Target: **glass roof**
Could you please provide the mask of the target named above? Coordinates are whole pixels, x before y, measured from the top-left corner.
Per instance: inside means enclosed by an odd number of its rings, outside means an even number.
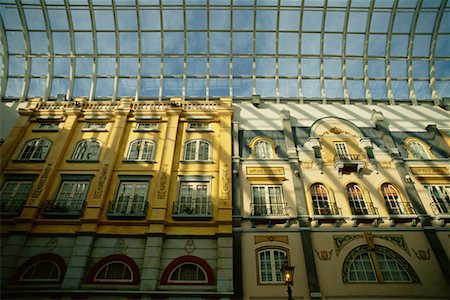
[[[61,93],[66,100],[81,96],[92,100],[115,99],[122,97],[159,100],[175,96],[185,99],[216,99],[222,96],[247,99],[256,93],[266,99],[308,101],[335,101],[373,103],[439,103],[450,94],[450,6],[446,0],[194,0],[1,0],[0,45],[2,49],[0,95],[3,99],[22,100],[38,96],[45,100],[57,98]]]

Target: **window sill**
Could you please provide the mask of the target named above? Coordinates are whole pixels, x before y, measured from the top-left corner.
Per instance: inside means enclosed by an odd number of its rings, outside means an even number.
[[[17,163],[44,163],[45,161],[45,159],[34,160],[24,159],[13,159],[12,162]]]
[[[208,214],[172,214],[172,218],[175,220],[181,221],[200,220],[208,221],[212,219],[212,215]]]
[[[203,161],[199,160],[182,160],[179,162],[183,163],[190,164],[200,163],[198,164],[212,164],[215,163],[211,160],[207,160]]]
[[[99,160],[81,160],[69,159],[65,161],[68,163],[99,163]]]
[[[401,215],[389,215],[388,220],[389,218],[391,226],[394,226],[399,223],[411,223],[412,226],[416,226],[420,221],[419,216],[417,215],[407,214],[403,214]]]
[[[96,129],[84,128],[80,130],[83,132],[106,132],[109,130],[105,129]]]
[[[140,163],[156,163],[156,161],[154,160],[122,160],[123,163],[135,164]]]
[[[158,132],[161,130],[157,129],[134,129],[133,132]]]
[[[186,129],[187,132],[213,132],[213,130],[211,129]]]
[[[58,128],[50,129],[43,129],[36,128],[32,129],[32,132],[58,132],[59,130]]]

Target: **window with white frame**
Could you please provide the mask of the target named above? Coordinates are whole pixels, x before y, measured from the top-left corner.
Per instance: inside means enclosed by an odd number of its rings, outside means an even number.
[[[210,161],[211,159],[211,144],[209,141],[205,140],[198,139],[196,140],[191,140],[187,142],[186,141],[185,147],[184,160],[189,161]]]
[[[409,213],[409,207],[407,207],[406,203],[402,202],[401,198],[398,191],[393,185],[388,183],[384,183],[381,187],[382,194],[388,210],[389,214],[404,214]]]
[[[26,269],[22,275],[19,280],[23,282],[31,282],[35,281],[44,282],[42,281],[49,282],[55,282],[59,281],[60,277],[60,270],[58,266],[55,262],[47,260],[43,260],[45,261],[40,261],[35,263]]]
[[[313,206],[314,214],[317,215],[333,215],[338,213],[334,210],[329,197],[328,191],[323,184],[317,183],[311,186],[310,191],[311,189],[311,194]]]
[[[95,139],[86,139],[77,142],[72,158],[74,160],[79,160],[94,161],[98,160],[99,155],[100,151],[100,142]]]
[[[205,271],[202,267],[197,264],[189,262],[181,264],[175,268],[172,272],[169,277],[168,283],[207,283],[207,276]]]
[[[415,159],[430,159],[430,155],[429,154],[425,148],[423,144],[417,141],[412,141],[408,143],[407,144],[407,145],[412,155]]]
[[[127,160],[142,161],[150,161],[154,159],[155,149],[155,142],[145,139],[139,139],[130,143],[129,151],[128,153]]]
[[[347,187],[347,196],[350,206],[353,215],[365,215],[369,214],[369,210],[362,189],[356,184],[349,184]]]
[[[175,204],[173,213],[177,215],[211,215],[211,205],[209,199],[209,181],[202,181],[198,182],[192,181],[181,181],[180,183],[178,200]]]
[[[64,176],[60,186],[55,200],[48,202],[45,212],[48,213],[55,213],[80,215],[84,206],[90,182],[87,178],[87,176],[73,176],[67,175],[69,176]]]
[[[4,183],[1,190],[0,195],[0,205],[2,213],[18,213],[24,205],[26,201],[30,191],[33,184],[33,180],[13,180],[7,179]]]
[[[154,131],[158,130],[158,123],[154,122],[138,122],[137,121],[136,126],[134,131]]]
[[[210,124],[205,122],[190,122],[188,125],[188,131],[208,131],[210,128]]]
[[[366,244],[353,249],[345,258],[343,270],[343,278],[344,282],[352,283],[365,282],[376,282],[380,283],[391,282],[401,282],[405,283],[412,282],[418,282],[418,278],[415,272],[405,259],[395,252],[386,247],[378,245],[374,245],[373,249],[369,249]]]
[[[46,157],[49,151],[52,144],[52,142],[51,141],[44,138],[36,138],[38,139],[34,139],[27,141],[20,155],[19,156],[19,160],[44,160]]]
[[[84,131],[105,131],[108,123],[104,122],[87,122],[85,126]]]
[[[38,123],[38,124],[35,129],[44,131],[49,130],[57,130],[59,127],[58,123],[54,123],[47,122],[43,123]]]
[[[284,283],[282,276],[281,269],[283,265],[287,260],[287,253],[285,250],[277,249],[266,249],[258,251],[259,273],[259,283]]]
[[[124,176],[119,185],[119,186],[115,201],[112,202],[109,214],[124,214],[129,215],[138,214],[140,215],[145,214],[146,210],[147,198],[149,182],[149,178],[145,176],[139,181],[135,181],[131,179],[125,180],[128,177]]]
[[[450,214],[450,185],[424,185],[425,188],[432,202],[431,205],[433,210],[435,214]]]
[[[257,216],[270,216],[272,215],[277,216],[282,216],[287,214],[286,209],[286,205],[283,200],[282,189],[282,185],[252,185],[252,215]]]
[[[115,282],[119,283],[124,282],[133,282],[132,273],[130,266],[123,262],[119,261],[112,261],[105,264],[100,269],[94,277],[94,281],[99,282]]]
[[[334,144],[337,158],[340,160],[349,160],[351,159],[350,156],[347,146],[346,142],[335,142]]]
[[[260,140],[254,143],[254,157],[257,158],[273,158],[273,155],[272,150],[273,152],[272,146],[268,141],[264,140]]]

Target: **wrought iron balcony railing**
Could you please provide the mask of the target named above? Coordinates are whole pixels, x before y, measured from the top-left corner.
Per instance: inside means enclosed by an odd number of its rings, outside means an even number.
[[[340,215],[339,209],[335,203],[326,203],[319,207],[315,206],[314,209],[314,215],[321,215],[325,216],[330,215]]]
[[[378,213],[377,209],[374,207],[372,203],[358,203],[358,206],[355,205],[355,203],[350,203],[351,210],[353,215],[377,215]]]
[[[335,161],[355,161],[362,160],[362,156],[359,154],[336,154],[334,158]]]
[[[148,206],[148,202],[146,201],[144,196],[134,195],[133,197],[127,196],[121,196],[116,199],[109,202],[108,210],[106,215],[111,219],[117,219],[121,218],[126,219],[136,219],[145,218],[147,211]]]
[[[288,216],[287,205],[286,203],[274,203],[270,204],[264,203],[251,203],[251,215],[254,216]]]
[[[22,199],[16,200],[18,199],[12,199],[6,200],[6,199],[0,201],[0,212],[2,216],[18,216],[26,202],[26,201]]]
[[[400,201],[398,202],[392,202],[386,201],[386,205],[388,210],[388,213],[391,215],[399,215],[410,214],[414,214],[415,212],[413,208],[409,202]]]
[[[212,204],[210,201],[206,201],[184,202],[177,201],[173,203],[172,217],[176,219],[177,218],[181,218],[208,219],[212,218]]]
[[[86,201],[64,200],[55,199],[55,200],[48,200],[43,213],[44,216],[51,217],[75,218],[80,217],[83,213],[84,209],[86,205]]]

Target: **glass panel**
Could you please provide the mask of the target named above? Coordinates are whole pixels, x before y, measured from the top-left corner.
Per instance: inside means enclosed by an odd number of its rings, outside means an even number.
[[[207,64],[207,60],[206,58],[188,57],[187,60],[187,65],[186,74],[189,75],[205,75],[207,71],[206,64]]]
[[[303,12],[302,29],[304,31],[321,31],[322,17],[323,12],[321,11],[309,11],[307,10]]]
[[[118,83],[118,87],[117,96],[121,97],[124,96],[135,96],[137,87],[137,79],[133,78],[132,79],[126,78],[119,78]]]
[[[91,58],[82,58],[78,57],[76,60],[76,74],[79,75],[92,75],[93,69],[93,59]]]
[[[50,22],[50,25],[52,30],[68,30],[68,26],[67,13],[65,10],[48,9],[48,13]]]
[[[233,79],[232,83],[233,87],[233,96],[244,96],[249,97],[251,94],[252,96],[252,80],[250,79]]]
[[[391,39],[391,43],[390,54],[393,56],[399,56],[406,57],[407,55],[408,44],[409,40],[409,36],[405,35],[393,35]]]
[[[266,75],[275,76],[275,59],[273,58],[256,58],[256,75],[258,76],[262,76]]]
[[[439,30],[440,33],[445,32],[450,32],[450,12],[444,12],[444,13],[441,20]]]
[[[46,58],[36,58],[36,57],[31,59],[31,75],[46,75],[48,72],[48,59]]]
[[[239,53],[252,53],[253,51],[253,34],[250,32],[233,32],[233,48],[232,50],[234,54]]]
[[[303,96],[306,97],[312,97],[319,98],[321,97],[321,93],[320,82],[319,80],[303,79],[302,82],[302,88]]]
[[[429,78],[429,65],[428,61],[421,61],[415,60],[412,62],[413,70],[413,77],[416,78]]]
[[[383,60],[369,60],[368,63],[368,73],[369,77],[385,77],[385,61]]]
[[[213,53],[220,53],[229,54],[230,52],[230,34],[227,32],[211,32],[210,35],[210,52]]]
[[[87,10],[77,10],[72,8],[71,10],[71,14],[73,22],[73,26],[74,30],[91,30],[91,23],[90,12]]]
[[[298,11],[290,11],[282,10],[280,11],[279,24],[279,30],[294,30],[298,31],[299,30],[300,18],[300,12]]]
[[[114,30],[115,26],[114,21],[113,11],[111,10],[94,10],[94,16],[96,24],[96,29],[99,30]]]
[[[142,58],[141,63],[141,74],[144,75],[159,75],[161,70],[161,59],[159,58]]]
[[[445,35],[441,34],[437,36],[436,46],[435,55],[439,57],[446,56],[450,56],[450,35]]]
[[[275,40],[275,33],[260,32],[256,32],[256,53],[263,54],[270,54],[275,52],[276,41]],[[298,53],[296,51],[295,52],[297,43],[295,39],[293,45],[285,45],[291,48],[293,48],[294,53]]]
[[[414,89],[417,99],[431,99],[431,93],[428,81],[414,81]]]
[[[303,54],[318,54],[320,50],[320,34],[318,34],[302,33],[301,39],[302,37],[301,52]]]
[[[342,76],[342,64],[341,60],[333,59],[324,59],[324,74],[325,76],[340,77]]]
[[[438,93],[441,97],[445,97],[445,96],[450,94],[450,81],[436,81],[436,89]]]
[[[349,16],[348,27],[347,27],[349,32],[365,32],[366,25],[368,16],[368,12],[352,11],[351,9]]]
[[[346,61],[346,75],[349,77],[360,77],[364,76],[364,64],[362,60],[360,59],[356,60],[348,59]]]
[[[299,37],[298,33],[285,33],[281,32],[280,34],[279,32],[278,43],[278,52],[281,54],[297,54],[298,52],[298,37]],[[258,48],[258,43],[257,46]]]
[[[46,79],[42,78],[32,78],[31,80],[30,78],[30,83],[28,92],[28,96],[41,96],[44,94],[46,85]]]
[[[343,29],[345,17],[345,12],[341,11],[328,11],[326,12],[325,31],[343,32]]]
[[[325,79],[324,83],[325,87],[325,92],[327,97],[330,98],[342,98],[343,96],[343,91],[342,84],[341,80],[333,80]]]
[[[262,96],[269,96],[271,97],[276,95],[276,81],[273,79],[263,79],[257,78],[256,81],[256,93],[261,95]]]
[[[324,54],[335,54],[340,55],[342,52],[342,34],[325,34],[324,37]]]
[[[91,80],[89,77],[88,79],[84,78],[75,78],[74,85],[73,96],[89,96],[90,89],[91,85]]]
[[[184,20],[183,11],[181,10],[173,10],[163,9],[163,22],[164,30],[182,30],[184,27]]]
[[[69,86],[69,79],[65,78],[53,78],[52,83],[51,92],[50,96],[56,97],[58,94],[67,94],[67,93]]]
[[[435,63],[435,74],[436,78],[445,78],[450,77],[450,61],[448,60],[436,60]]]
[[[20,21],[20,17],[18,13],[17,8],[12,6],[2,6],[0,11],[2,19],[4,24],[3,24],[6,30],[11,29],[16,29],[20,30],[22,29],[22,25]]]
[[[210,13],[210,20],[215,20],[209,24],[211,30],[229,30],[230,28],[230,10],[214,10],[210,8],[209,15]]]
[[[138,26],[137,25],[137,15],[135,10],[118,10],[116,11],[118,22],[119,31],[120,30],[137,30]]]
[[[205,32],[187,32],[186,41],[186,46],[187,50],[185,50],[189,53],[206,53],[207,51],[207,33]]]
[[[228,58],[210,58],[210,74],[213,75],[226,75],[230,73],[230,68],[229,63],[230,65],[230,59]]]
[[[19,97],[21,94],[22,89],[24,81],[24,79],[22,78],[8,78],[6,91],[5,92],[5,96],[8,97]]]
[[[371,34],[369,37],[369,42],[368,53],[369,55],[378,56],[383,56],[385,55],[386,43],[386,35],[379,35]]]
[[[71,52],[70,37],[68,32],[54,32],[52,33],[53,45],[53,51],[58,54],[59,53],[64,53],[66,54]]]
[[[389,25],[390,13],[380,12],[373,12],[370,27],[370,32],[380,32],[387,33]]]
[[[251,10],[233,10],[233,25],[232,25],[234,29],[245,30],[252,30],[253,28],[253,11]]]
[[[28,28],[28,29],[33,30],[45,30],[45,23],[43,14],[41,9],[29,9],[25,8],[24,11],[25,16]]]
[[[429,56],[430,50],[430,46],[431,36],[429,35],[415,35],[414,39],[413,56]]]
[[[385,99],[387,96],[387,91],[386,84],[384,80],[370,80],[369,84],[370,88],[370,91],[373,99]]]
[[[182,94],[182,81],[184,81],[180,78],[172,79],[174,78],[164,78],[163,81],[163,95],[168,96],[178,96]]]
[[[394,23],[393,30],[394,33],[409,33],[411,29],[411,26],[414,13],[412,12],[397,12]]]
[[[261,10],[257,9],[256,12],[256,30],[271,30],[275,31],[276,29],[277,17],[277,11],[273,10]]]
[[[362,80],[347,80],[347,86],[350,99],[351,98],[362,99],[366,98],[365,93],[364,81]]]
[[[184,48],[183,44],[184,36],[183,32],[165,32],[164,35],[164,52],[167,53],[182,53],[184,52]]]
[[[103,54],[115,54],[116,52],[116,40],[115,33],[113,32],[101,32],[97,33],[97,49],[98,53]]]
[[[119,42],[120,52],[122,53],[126,53],[137,54],[138,52],[138,36],[137,32],[120,32],[119,35]]]
[[[296,79],[279,79],[279,91],[280,97],[298,97],[298,80]]]
[[[164,59],[164,75],[182,75],[183,73],[183,66],[184,62],[183,58],[175,58],[169,57]]]
[[[420,11],[416,27],[416,33],[432,33],[433,31],[434,25],[436,18],[436,12],[432,12]]]
[[[95,95],[98,96],[111,96],[113,95],[114,87],[114,79],[112,78],[98,78],[96,84],[96,88]]]
[[[129,58],[121,57],[119,60],[119,74],[120,76],[125,75],[131,75],[136,76],[138,72],[138,59],[136,58]]]
[[[141,30],[160,30],[160,14],[159,10],[146,10],[140,9],[139,12],[140,17],[139,21],[141,26]]]
[[[98,58],[97,63],[97,74],[100,75],[107,75],[114,76],[115,74],[116,59],[114,58]]]
[[[34,53],[48,53],[48,47],[47,43],[48,39],[47,38],[47,34],[44,32],[29,32],[31,48],[31,52]]]
[[[211,78],[210,80],[209,91],[209,95],[212,96],[229,96],[229,85],[230,83],[228,78]]]
[[[206,79],[188,78],[187,77],[186,86],[186,96],[203,96],[203,98],[206,94]]]
[[[251,75],[252,73],[252,59],[250,58],[233,58],[233,75]]]
[[[151,78],[142,78],[140,82],[140,96],[143,97],[154,97],[159,95],[160,79],[158,78],[155,79]]]
[[[362,56],[364,51],[364,35],[362,34],[349,34],[347,35],[346,46],[346,54],[349,55],[357,55]]]
[[[280,58],[278,62],[278,72],[279,76],[298,76],[298,61],[297,59],[285,58]]]
[[[402,60],[391,60],[390,63],[390,71],[391,77],[407,77],[407,66],[406,61]]]
[[[8,72],[9,75],[23,75],[25,72],[25,58],[21,57],[11,56],[9,56],[8,61],[9,61]]]
[[[75,48],[77,53],[79,54],[81,53],[92,54],[93,50],[93,44],[92,33],[88,32],[75,32]]]
[[[305,59],[301,59],[301,75],[304,76],[316,76],[316,77],[320,76],[320,60],[318,59],[311,59],[303,58]]]
[[[157,54],[161,53],[161,33],[159,32],[142,32],[141,35],[141,42],[142,52],[145,53],[153,53]]]
[[[409,91],[407,81],[400,81],[392,80],[391,83],[391,87],[395,98],[398,99],[408,99],[409,97]]]
[[[207,26],[207,14],[206,10],[186,10],[186,25],[188,30],[192,29],[197,30],[206,30]]]

